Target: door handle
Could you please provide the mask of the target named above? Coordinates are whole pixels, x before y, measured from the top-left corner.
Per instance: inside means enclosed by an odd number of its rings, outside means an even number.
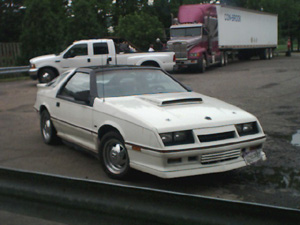
[[[60,107],[60,102],[56,102],[56,107]]]
[[[89,59],[88,57],[87,62],[91,62],[90,57]]]
[[[111,56],[110,58],[109,56],[107,59],[107,65],[109,65],[109,64],[112,60]]]

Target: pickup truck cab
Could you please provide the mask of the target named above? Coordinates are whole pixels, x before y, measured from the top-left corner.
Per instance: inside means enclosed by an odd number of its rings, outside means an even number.
[[[50,81],[60,74],[68,70],[79,67],[108,65],[106,64],[117,65],[126,65],[149,66],[159,67],[169,72],[173,70],[175,65],[176,60],[174,52],[155,52],[135,53],[137,52],[129,53],[121,52],[112,39],[93,39],[89,40],[84,40],[76,41],[62,52],[58,56],[54,54],[36,57],[30,60],[30,68],[29,73],[31,78],[35,80],[38,79],[40,83],[46,83]]]

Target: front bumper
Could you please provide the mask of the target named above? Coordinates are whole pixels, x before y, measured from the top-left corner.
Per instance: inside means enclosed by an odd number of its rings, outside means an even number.
[[[38,69],[36,68],[30,68],[29,73],[30,78],[34,80],[37,80],[38,76]]]
[[[264,135],[262,137],[234,143],[217,145],[211,145],[208,147],[201,147],[193,149],[185,149],[177,151],[161,152],[142,148],[141,151],[132,150],[132,145],[126,143],[130,158],[130,166],[141,171],[163,178],[173,178],[190,176],[213,173],[223,172],[243,167],[249,165],[249,160],[246,160],[245,152],[253,151],[257,152],[257,158],[256,158],[250,162],[253,163],[262,160],[266,160],[266,154],[261,150],[266,139]]]
[[[176,70],[176,64],[173,62],[169,63],[165,63],[162,65],[162,69],[163,69],[168,72],[174,72],[172,71]]]
[[[186,67],[194,65],[197,65],[198,64],[198,60],[196,59],[188,60],[190,59],[177,59],[176,62],[177,67]]]

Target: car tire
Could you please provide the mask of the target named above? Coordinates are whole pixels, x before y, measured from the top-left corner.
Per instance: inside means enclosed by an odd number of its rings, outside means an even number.
[[[54,79],[57,75],[53,69],[49,68],[44,68],[39,71],[38,78],[40,83],[47,83]]]
[[[52,123],[50,115],[47,110],[43,110],[41,113],[40,118],[40,128],[43,139],[46,144],[51,145],[58,144],[60,141],[59,137],[57,136],[57,132],[55,128]]]
[[[129,158],[127,150],[125,146],[124,141],[122,137],[119,133],[115,132],[107,132],[109,133],[105,134],[101,140],[100,153],[100,157],[101,163],[105,173],[110,177],[114,179],[123,179],[127,178],[130,173],[131,169],[129,163]]]
[[[207,63],[205,56],[204,56],[199,60],[198,64],[200,73],[204,73],[206,69]]]

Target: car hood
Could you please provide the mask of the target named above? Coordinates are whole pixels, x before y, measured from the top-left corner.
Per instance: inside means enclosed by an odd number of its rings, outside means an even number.
[[[55,59],[57,56],[54,54],[48,54],[50,55],[46,55],[37,57],[30,59],[30,63],[38,63],[42,61],[47,61],[53,59]]]
[[[177,93],[159,94],[136,96],[113,98],[106,98],[106,103],[116,108],[119,113],[119,117],[126,119],[126,115],[133,120],[132,122],[146,124],[150,127],[156,129],[160,132],[165,132],[177,130],[194,129],[207,127],[222,126],[246,122],[254,121],[258,120],[254,116],[237,107],[207,96],[192,92],[188,92],[184,93]]]

